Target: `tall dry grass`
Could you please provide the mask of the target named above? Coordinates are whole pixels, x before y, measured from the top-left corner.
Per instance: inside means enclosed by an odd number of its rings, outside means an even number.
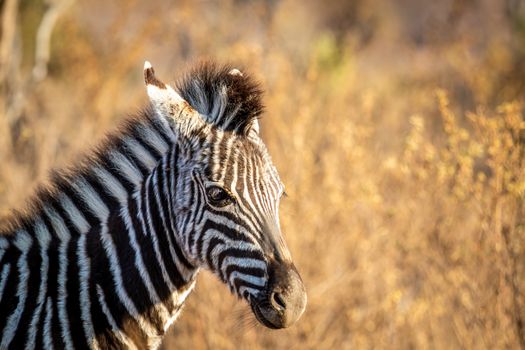
[[[0,112],[0,209],[3,216],[23,202],[50,168],[67,164],[146,101],[141,79],[142,61],[149,58],[163,77],[174,77],[197,58],[208,57],[240,63],[260,78],[266,90],[267,112],[260,127],[290,195],[282,202],[281,221],[286,238],[309,293],[308,309],[298,324],[286,331],[269,331],[255,324],[247,307],[230,295],[225,287],[207,272],[203,272],[183,314],[165,341],[164,348],[225,349],[470,348],[474,349],[525,348],[525,188],[524,149],[525,5],[522,1],[491,1],[487,0],[424,2],[415,0],[334,2],[294,1],[161,2],[119,1],[109,3],[98,0],[75,2],[59,20],[53,36],[48,77],[39,83],[25,84],[34,64],[35,33],[46,6],[37,0],[20,3],[10,73],[1,83]],[[22,93],[23,106],[14,119],[5,118],[17,92]]]

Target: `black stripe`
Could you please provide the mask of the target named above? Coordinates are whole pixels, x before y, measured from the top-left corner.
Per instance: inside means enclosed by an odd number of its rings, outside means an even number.
[[[51,220],[47,215],[43,215],[42,219],[48,231],[52,234],[53,238],[49,244],[48,253],[48,263],[49,265],[46,297],[44,300],[44,305],[41,318],[45,321],[47,297],[51,297],[53,302],[52,309],[52,316],[50,321],[51,327],[51,333],[53,344],[55,348],[61,348],[65,347],[61,336],[58,318],[58,288],[59,262],[59,249],[60,241],[56,239],[57,235],[52,225]],[[59,212],[53,205],[54,201],[47,205],[50,211],[55,211],[59,216]],[[36,348],[39,348],[37,339]],[[61,218],[66,222],[65,218]],[[43,326],[41,330],[43,331]]]
[[[155,213],[159,213],[159,215],[154,215],[152,221],[158,238],[159,246],[170,279],[174,285],[178,288],[182,287],[185,283],[184,278],[178,270],[175,263],[172,258],[169,248],[170,247],[174,248],[177,244],[169,240],[168,236],[171,235],[171,228],[169,225],[169,215],[167,208],[169,201],[165,196],[164,187],[164,175],[163,171],[156,171],[153,175],[157,180],[157,188],[153,188],[153,182],[151,182],[152,192],[156,191],[159,197],[160,207],[158,205],[154,195],[150,195],[150,210]],[[162,217],[163,217],[165,221],[162,225]]]
[[[199,208],[203,211],[205,209],[200,207],[204,202],[199,195],[198,191],[196,188],[197,185],[192,178],[189,179],[187,184],[189,192],[188,197],[191,203],[193,204],[191,208],[186,208],[187,210],[183,223],[183,227],[186,231],[191,222],[194,228],[199,222],[195,219]],[[193,247],[195,239],[195,232],[187,232],[188,236],[188,247]]]
[[[40,269],[42,261],[40,254],[40,246],[35,238],[33,238],[33,243],[27,255],[28,268],[30,272],[29,277],[27,280],[27,294],[23,312],[18,324],[19,326],[11,343],[10,347],[22,348],[25,344],[30,327],[29,326],[34,311],[37,305],[38,294],[42,277]],[[34,227],[27,227],[27,232],[31,237],[35,237]]]
[[[73,345],[74,349],[87,349],[88,345],[86,341],[80,317],[81,313],[80,290],[80,278],[77,255],[78,241],[79,237],[73,237],[69,242],[67,254],[68,254],[68,265],[66,282],[67,298],[66,300],[67,312],[69,323],[68,325]]]
[[[168,145],[172,143],[173,132],[165,127],[159,120],[158,118],[151,118],[150,121],[149,125],[153,126],[153,127],[157,132],[157,133]]]
[[[111,327],[110,326],[99,304],[96,289],[96,284],[105,285],[112,284],[112,274],[110,268],[110,263],[105,253],[105,251],[100,238],[102,227],[99,225],[90,232],[91,238],[86,240],[86,247],[87,255],[91,263],[91,269],[90,273],[88,294],[91,302],[89,311],[91,315],[92,324],[94,331],[96,337],[104,332]]]
[[[235,213],[233,213],[226,211],[217,210],[210,206],[207,209],[208,212],[210,212],[215,215],[221,217],[223,217],[233,223],[240,228],[237,231],[240,235],[242,231],[252,232],[250,230],[250,229],[240,217]]]
[[[99,223],[99,218],[93,214],[89,208],[89,206],[78,192],[77,192],[69,185],[67,186],[61,186],[60,190],[69,197],[72,202],[82,214],[86,220],[90,225],[95,225]]]
[[[239,290],[241,286],[242,288],[242,286],[258,290],[262,290],[265,288],[246,281],[236,277],[233,281],[233,285],[238,293]]]
[[[71,236],[76,235],[80,235],[81,233],[76,227],[73,222],[69,217],[69,215],[66,211],[62,206],[58,199],[59,198],[53,198],[53,200],[49,202],[46,206],[55,211],[59,217],[63,220],[65,225],[66,225],[66,228],[71,235]],[[54,234],[56,235],[55,231]]]
[[[227,279],[229,279],[232,273],[236,271],[251,276],[263,278],[266,275],[265,270],[255,267],[247,267],[239,265],[232,264],[227,267],[225,273],[227,277]]]
[[[226,243],[224,241],[224,240],[219,237],[214,237],[210,239],[210,240],[206,254],[206,259],[207,263],[210,268],[211,269],[218,268],[213,266],[213,258],[212,254],[213,250],[217,245]]]
[[[147,175],[151,170],[147,166],[147,165],[143,163],[143,160],[139,159],[140,155],[135,153],[133,150],[133,148],[123,141],[120,150],[123,155],[127,158],[132,159],[139,169],[143,176]],[[129,139],[135,142],[139,147],[143,147],[145,152],[149,153],[152,158],[156,161],[159,160],[155,156],[155,154],[151,154],[148,149],[143,146],[141,142],[134,137],[129,136]]]
[[[222,267],[225,257],[245,258],[249,258],[264,261],[264,259],[261,252],[257,251],[251,251],[238,248],[228,248],[219,253],[217,267],[218,271],[222,271]]]
[[[132,193],[135,188],[135,184],[129,180],[119,171],[117,167],[110,159],[108,154],[101,157],[101,166],[117,179],[125,189],[127,193]],[[136,164],[131,157],[127,157],[132,164]]]
[[[52,342],[55,349],[61,349],[65,348],[65,343],[62,337],[60,324],[58,312],[58,299],[53,297],[52,312],[52,317],[50,321],[51,322]],[[54,289],[58,290],[58,283]]]
[[[144,214],[145,225],[151,237],[157,237],[157,246],[161,261],[157,262],[156,253],[155,256],[155,265],[164,263],[165,268],[169,270],[168,266],[170,262],[174,270],[177,271],[177,270],[169,254],[169,247],[165,235],[166,234],[162,224],[160,214],[157,210],[156,204],[153,181],[154,174],[153,173],[144,187],[143,195],[142,211]],[[170,304],[170,309],[175,307],[171,298],[171,291],[167,283],[164,279],[160,265],[158,267],[158,276],[153,275],[152,278],[158,278],[158,282],[154,282],[154,286],[160,299]],[[180,276],[172,276],[171,271],[167,271],[169,279],[176,283],[171,279],[179,280],[179,284],[183,280]],[[152,241],[152,245],[155,250],[154,244]]]
[[[47,311],[46,309],[47,305],[47,298],[44,298],[43,304],[40,317],[41,323],[40,320],[37,324],[35,340],[35,349],[42,349],[44,348],[43,344],[44,344],[43,340],[44,324]]]
[[[148,291],[141,277],[138,268],[134,265],[135,257],[135,252],[131,245],[129,234],[124,221],[120,215],[112,214],[108,220],[108,226],[112,234],[112,238],[117,251],[117,255],[122,274],[124,287],[128,295],[131,299],[140,313],[145,312],[151,306],[153,301],[150,299]],[[140,252],[147,269],[147,262],[151,261],[145,256],[143,248],[146,241],[138,228],[137,220],[135,212],[134,201],[128,201],[128,208],[133,227],[137,237],[137,243],[141,250]],[[107,298],[109,294],[116,294],[114,287],[112,289],[110,284],[105,292]]]
[[[220,233],[232,240],[240,241],[248,243],[253,243],[249,239],[244,236],[239,235],[238,231],[227,226],[222,224],[223,223],[216,222],[209,218],[207,218],[203,225],[202,229],[203,233],[200,237],[200,241],[206,236],[207,231],[211,230],[215,230]],[[198,250],[200,253],[202,246],[202,242],[198,242],[197,243],[199,248]]]
[[[145,333],[141,331],[137,322],[129,316],[126,308],[116,292],[115,282],[110,267],[110,262],[99,239],[93,239],[90,243],[90,249],[94,252],[99,252],[93,258],[97,268],[92,271],[93,278],[100,286],[104,294],[106,303],[118,327],[123,329],[125,325],[134,329],[137,342],[142,343],[147,337]],[[108,220],[107,224],[111,229],[112,238],[117,250],[118,260],[128,262],[125,264],[120,264],[125,289],[135,305],[139,308],[135,299],[139,299],[141,302],[152,304],[146,300],[147,290],[143,284],[138,271],[133,264],[134,258],[134,252],[129,242],[128,232],[120,215],[112,214]],[[95,332],[99,335],[103,331],[95,327]],[[98,303],[98,294],[96,294],[96,299],[92,299]],[[98,322],[93,318],[94,323]],[[91,293],[96,292],[96,288]]]
[[[35,348],[44,348],[38,345],[39,343],[43,343],[43,335],[45,318],[47,313],[46,306],[47,308],[47,300],[49,296],[53,300],[57,300],[58,292],[58,268],[59,264],[58,257],[58,245],[59,241],[55,238],[56,234],[50,221],[47,215],[43,215],[42,220],[47,230],[51,235],[53,237],[49,244],[47,253],[48,261],[47,286],[43,301],[43,304],[39,321],[40,327],[37,323],[37,335],[35,344],[36,344]],[[52,313],[52,318],[54,310],[56,307],[56,303],[54,303]],[[53,329],[51,328],[52,336],[56,336],[53,333]],[[53,320],[51,317],[51,325],[53,325]]]
[[[186,258],[179,245],[175,236],[177,228],[176,218],[174,217],[175,211],[172,205],[172,198],[175,198],[175,193],[172,193],[172,185],[176,188],[178,175],[178,165],[175,161],[178,159],[179,151],[179,147],[175,146],[168,154],[167,158],[169,162],[171,169],[166,171],[167,175],[166,177],[168,192],[166,195],[166,199],[169,205],[169,216],[172,226],[173,224],[174,231],[170,233],[172,242],[180,262],[188,269],[192,269],[194,268],[189,262]]]
[[[142,146],[157,160],[161,158],[163,154],[155,148],[148,143],[147,140],[145,140],[141,134],[141,127],[140,125],[132,131],[132,135],[135,140]],[[148,129],[155,134],[155,130],[152,129],[147,126],[149,125],[142,125],[143,130],[144,129]],[[158,134],[163,139],[162,135]],[[169,145],[169,144],[166,140],[165,142]]]
[[[85,179],[89,185],[93,188],[104,204],[111,210],[111,208],[118,208],[119,202],[111,192],[107,186],[100,177],[94,174],[86,174]]]

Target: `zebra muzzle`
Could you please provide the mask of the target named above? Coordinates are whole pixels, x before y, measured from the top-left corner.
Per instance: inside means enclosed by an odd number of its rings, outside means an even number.
[[[275,274],[277,276],[272,278],[265,293],[262,293],[260,297],[252,300],[251,305],[252,310],[258,321],[267,327],[273,329],[279,329],[288,327],[294,324],[300,318],[304,311],[306,306],[307,300],[306,292],[301,278],[293,265],[285,270],[282,266]]]

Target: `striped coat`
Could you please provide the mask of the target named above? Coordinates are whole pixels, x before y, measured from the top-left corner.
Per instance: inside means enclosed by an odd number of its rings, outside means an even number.
[[[148,62],[145,66],[145,79],[151,106],[138,117],[130,120],[90,156],[68,171],[54,173],[51,184],[38,192],[26,214],[16,214],[0,236],[0,349],[45,348],[64,349],[138,349],[158,347],[164,334],[177,317],[187,296],[193,287],[199,268],[209,269],[230,287],[232,292],[247,300],[259,321],[272,329],[290,326],[302,314],[306,301],[304,288],[280,233],[277,208],[283,187],[259,136],[257,118],[262,110],[258,85],[237,70],[208,63],[197,67],[178,84],[178,92],[158,80]]]

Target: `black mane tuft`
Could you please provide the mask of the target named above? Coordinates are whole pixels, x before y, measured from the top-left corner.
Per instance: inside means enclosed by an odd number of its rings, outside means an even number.
[[[260,116],[264,109],[262,102],[262,91],[259,83],[244,72],[240,72],[230,65],[221,65],[211,62],[202,62],[194,68],[177,83],[177,88],[182,97],[194,108],[208,119],[207,121],[226,131],[231,131],[243,135],[247,134],[253,122]]]

